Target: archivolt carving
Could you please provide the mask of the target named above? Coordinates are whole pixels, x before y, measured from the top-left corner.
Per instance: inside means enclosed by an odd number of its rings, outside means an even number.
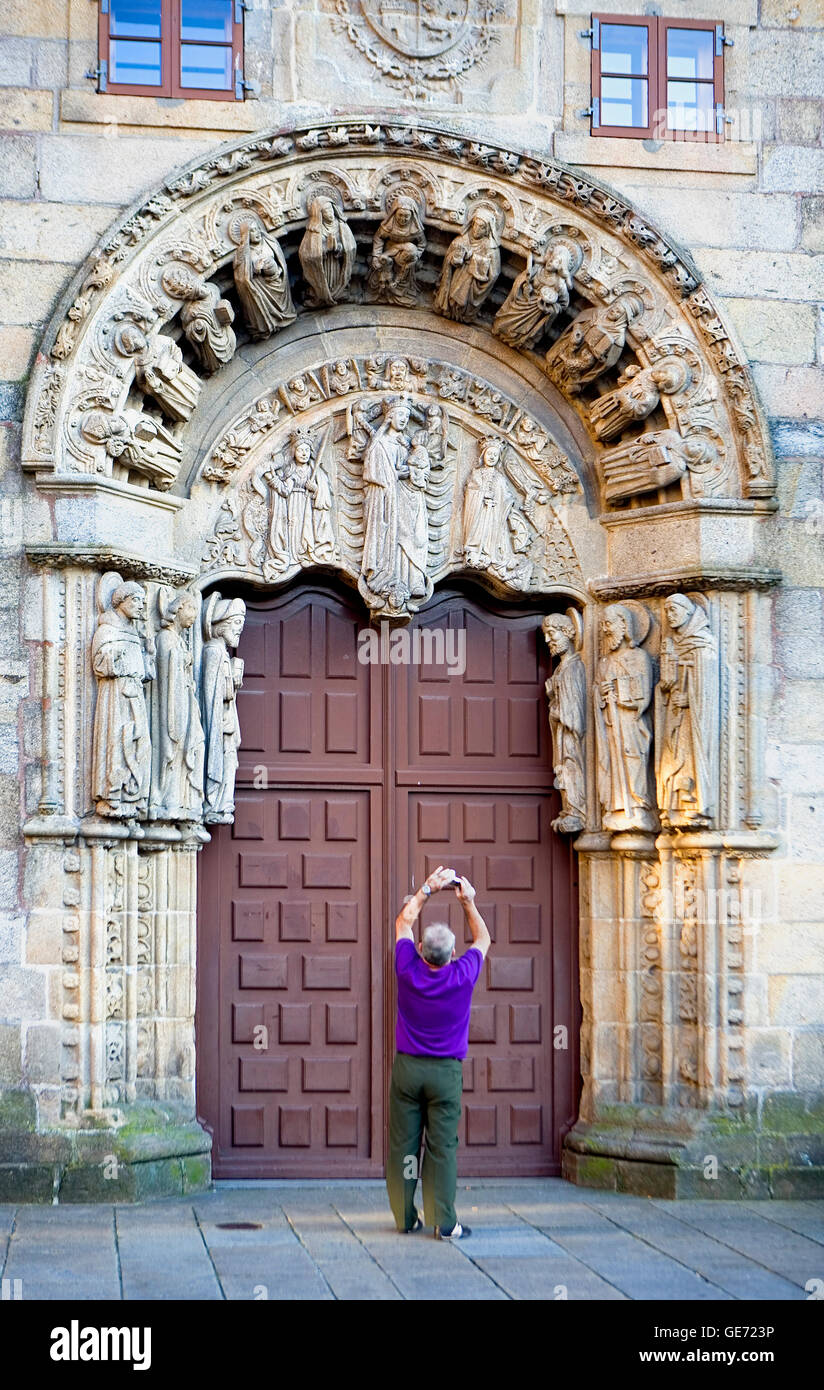
[[[28,399],[25,464],[40,471],[149,476],[152,486],[169,486],[167,466],[154,478],[140,447],[114,455],[110,445],[123,431],[116,423],[93,440],[80,424],[91,409],[110,414],[115,423],[129,411],[162,415],[175,450],[202,395],[199,373],[218,373],[235,353],[238,337],[282,333],[296,315],[366,298],[410,308],[431,305],[452,319],[474,322],[544,367],[591,431],[596,459],[606,444],[644,449],[644,438],[668,430],[689,443],[670,442],[674,470],[643,466],[604,493],[606,504],[623,506],[630,497],[658,494],[765,495],[771,491],[768,449],[744,364],[693,268],[630,207],[576,172],[437,130],[351,121],[287,135],[255,137],[179,176],[124,221],[79,276],[64,317],[54,323]]]

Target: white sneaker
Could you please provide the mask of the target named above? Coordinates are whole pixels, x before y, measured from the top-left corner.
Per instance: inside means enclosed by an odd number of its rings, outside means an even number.
[[[442,1240],[456,1240],[468,1237],[472,1234],[471,1228],[462,1226],[460,1222],[457,1222],[454,1228],[449,1232],[443,1232],[437,1225],[434,1230],[435,1238]]]

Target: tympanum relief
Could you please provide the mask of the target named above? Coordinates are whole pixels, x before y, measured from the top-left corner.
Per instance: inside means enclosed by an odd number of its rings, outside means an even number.
[[[232,570],[266,582],[286,578],[306,566],[338,567],[358,588],[372,614],[394,620],[409,619],[431,595],[434,582],[449,571],[480,572],[494,588],[526,593],[562,584],[580,590],[581,570],[556,507],[578,482],[559,447],[516,405],[465,372],[439,363],[387,356],[331,362],[306,371],[303,390],[276,387],[266,401],[283,403],[288,413],[254,408],[216,443],[204,479],[232,483],[233,504],[221,500],[203,557],[205,571]]]

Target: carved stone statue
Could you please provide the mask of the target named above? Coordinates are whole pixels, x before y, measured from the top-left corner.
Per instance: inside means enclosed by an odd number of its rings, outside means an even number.
[[[201,382],[196,373],[184,364],[182,351],[174,340],[162,334],[149,338],[134,323],[124,322],[115,333],[115,344],[121,355],[133,357],[135,365],[135,380],[140,389],[154,398],[167,416],[176,421],[187,421],[196,407],[201,390]]]
[[[364,537],[359,590],[372,611],[389,611],[395,614],[415,612],[432,590],[427,576],[428,546],[428,521],[425,498],[430,459],[422,442],[413,444],[406,432],[411,416],[410,406],[402,397],[387,401],[385,417],[365,449],[363,467],[364,494],[363,499]]]
[[[295,320],[296,314],[292,301],[286,262],[278,240],[265,235],[256,219],[240,216],[230,222],[229,235],[237,247],[233,260],[234,282],[250,335],[253,339],[263,339]]]
[[[321,464],[313,438],[308,431],[298,429],[292,437],[291,451],[278,465],[266,469],[262,475],[270,489],[272,500],[269,534],[269,551],[273,558],[275,569],[287,569],[293,564],[321,564],[334,561],[337,554],[332,519],[332,495],[330,479]]]
[[[435,310],[459,322],[474,322],[499,275],[501,266],[498,217],[494,209],[480,206],[472,213],[468,227],[453,240],[445,255],[441,277],[433,303]]]
[[[170,591],[161,589],[158,595],[158,611],[161,627],[156,639],[156,674],[151,686],[149,704],[152,747],[152,772],[149,803],[149,818],[181,822],[195,822],[201,820],[203,797],[204,738],[193,671],[193,657],[189,634],[198,616],[198,600],[192,593],[185,591],[170,597]]]
[[[204,604],[202,622],[203,646],[201,662],[201,711],[205,738],[204,819],[207,824],[230,823],[234,815],[234,790],[241,736],[236,705],[236,694],[242,683],[243,662],[229,654],[237,648],[244,625],[246,610],[243,600],[224,600],[219,593],[213,593]]]
[[[176,263],[166,267],[161,278],[162,287],[169,296],[183,301],[180,313],[180,321],[184,334],[196,353],[203,368],[208,373],[213,373],[233,357],[236,346],[236,338],[231,326],[234,319],[234,312],[230,303],[221,297],[218,287],[211,282],[205,282],[186,266]]]
[[[555,785],[561,792],[562,814],[552,821],[553,828],[563,833],[577,833],[583,829],[586,821],[585,747],[587,703],[586,674],[580,651],[582,643],[582,625],[579,611],[569,608],[566,614],[553,614],[544,619],[542,629],[552,655],[559,659],[545,687],[549,703],[549,716],[552,738]]]
[[[421,204],[412,193],[397,192],[387,199],[387,213],[378,228],[373,241],[370,270],[367,287],[371,297],[376,300],[406,307],[414,307],[418,298],[416,268],[424,253],[426,241]]]
[[[671,430],[661,430],[628,440],[602,452],[600,462],[604,476],[606,501],[613,501],[658,490],[684,478],[690,491],[700,494],[708,483],[711,489],[713,477],[719,475],[723,467],[715,444],[708,436],[697,433],[686,438]]]
[[[146,593],[141,585],[133,581],[123,582],[119,573],[107,572],[99,581],[97,600],[99,617],[91,648],[92,669],[97,680],[97,698],[93,723],[91,792],[98,816],[130,819],[144,816],[147,809],[151,769],[151,747],[144,686],[154,675],[154,654],[151,642],[145,639],[140,626],[146,614]]]
[[[81,427],[82,436],[91,443],[104,445],[108,455],[120,465],[145,475],[162,491],[167,490],[176,479],[182,460],[181,450],[175,439],[161,423],[135,410],[126,410],[121,415],[113,416],[100,411],[91,412],[84,417]]]
[[[521,349],[531,349],[561,311],[568,307],[572,280],[573,257],[570,248],[562,242],[548,248],[545,258],[535,258],[529,252],[526,268],[516,278],[506,299],[496,315],[493,325],[493,332],[510,346]]]
[[[708,826],[716,815],[718,771],[718,647],[704,608],[683,594],[673,594],[664,601],[664,611],[670,631],[662,641],[656,727],[656,768],[658,803],[663,825],[677,827]]]
[[[598,791],[605,828],[611,830],[653,830],[656,826],[650,783],[650,757],[652,742],[650,711],[654,678],[653,660],[641,645],[649,630],[650,616],[641,604],[613,604],[605,610],[602,626],[605,651],[599,662],[594,693],[594,707],[598,770]]]
[[[332,197],[319,194],[309,199],[307,206],[307,225],[298,253],[304,276],[310,288],[305,303],[310,307],[329,305],[339,302],[344,298],[350,282],[356,257],[356,240],[341,210]]]
[[[644,311],[645,306],[640,294],[628,291],[619,294],[612,304],[595,306],[580,313],[548,351],[545,358],[547,373],[560,389],[571,394],[578,394],[584,385],[596,379],[617,362],[625,345],[627,329]]]
[[[689,380],[689,370],[682,360],[671,357],[644,369],[635,364],[628,366],[619,378],[616,389],[605,394],[592,404],[589,414],[596,435],[601,441],[616,438],[630,425],[648,417],[658,405],[662,394],[671,394],[684,388]]]
[[[494,437],[481,441],[477,464],[468,477],[465,488],[462,520],[463,526],[463,553],[467,568],[483,570],[492,569],[506,579],[523,563],[521,556],[528,539],[526,522],[516,505],[516,496],[503,471],[502,465],[506,446],[502,439]]]

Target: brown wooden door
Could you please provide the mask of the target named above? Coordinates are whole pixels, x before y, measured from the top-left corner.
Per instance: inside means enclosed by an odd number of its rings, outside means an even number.
[[[578,1095],[577,911],[572,851],[549,827],[556,810],[543,684],[548,672],[538,609],[511,609],[456,588],[437,594],[416,625],[466,634],[466,669],[458,675],[442,664],[361,664],[356,641],[365,624],[359,602],[341,587],[304,584],[273,599],[251,598],[241,649],[246,671],[239,701],[243,735],[234,826],[218,827],[202,855],[199,895],[197,1043],[199,1112],[213,1133],[215,1176],[367,1176],[383,1174],[386,1106],[394,1027],[393,921],[402,897],[441,861],[472,878],[493,938],[492,952],[475,994],[466,1077],[460,1170],[466,1175],[560,1172],[560,1139],[575,1118]],[[462,910],[446,893],[428,906],[424,920],[446,919],[465,941]]]

